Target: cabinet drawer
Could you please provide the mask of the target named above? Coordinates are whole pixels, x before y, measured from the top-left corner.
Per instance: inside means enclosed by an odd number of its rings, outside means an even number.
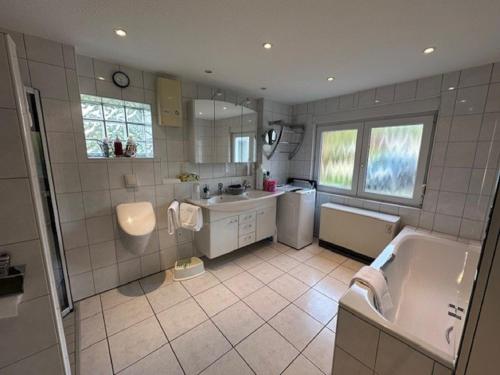
[[[252,213],[247,213],[239,215],[239,221],[240,225],[244,223],[250,222],[254,223],[255,221],[256,213],[254,212],[250,212]]]
[[[238,247],[242,247],[250,244],[254,242],[255,242],[255,232],[253,232],[239,237],[239,240]]]
[[[248,233],[255,232],[255,223],[253,222],[243,222],[245,223],[240,223],[239,228],[239,235],[241,236]]]

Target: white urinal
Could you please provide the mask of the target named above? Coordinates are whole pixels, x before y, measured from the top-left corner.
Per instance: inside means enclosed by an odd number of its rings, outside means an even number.
[[[152,233],[156,224],[156,219],[152,204],[149,202],[137,202],[133,203],[120,204],[116,207],[117,215],[117,220],[122,232],[121,241],[124,247],[133,254],[140,255],[144,253]]]

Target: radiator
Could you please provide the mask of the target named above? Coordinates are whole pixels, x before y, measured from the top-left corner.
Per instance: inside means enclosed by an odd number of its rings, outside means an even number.
[[[385,247],[395,236],[399,229],[400,217],[342,205],[330,203],[321,205],[319,239],[332,245],[344,251],[353,252],[366,258],[376,258]]]

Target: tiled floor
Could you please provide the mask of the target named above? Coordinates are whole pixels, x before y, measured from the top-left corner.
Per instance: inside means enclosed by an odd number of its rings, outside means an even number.
[[[316,243],[300,251],[278,244],[264,242],[237,251],[206,263],[207,272],[202,276],[183,282],[174,282],[170,271],[162,272],[82,301],[76,305],[76,366],[80,375],[95,374],[224,374],[327,374],[331,372],[336,324],[337,302],[346,289],[350,278],[362,265],[319,247]]]

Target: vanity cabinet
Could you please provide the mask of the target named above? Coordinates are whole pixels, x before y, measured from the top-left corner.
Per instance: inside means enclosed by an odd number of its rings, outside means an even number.
[[[265,199],[260,205],[249,210],[237,212],[222,212],[203,208],[204,225],[200,231],[195,233],[195,245],[198,251],[212,259],[266,238],[274,237],[276,233],[276,208],[277,198]]]

